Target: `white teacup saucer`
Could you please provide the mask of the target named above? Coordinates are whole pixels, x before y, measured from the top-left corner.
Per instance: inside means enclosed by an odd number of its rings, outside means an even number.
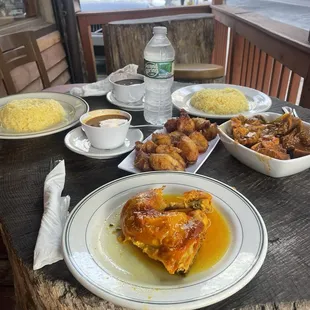
[[[127,111],[143,111],[144,107],[144,103],[142,98],[140,101],[133,103],[124,103],[117,100],[114,96],[111,90],[106,96],[108,101],[112,104]]]
[[[67,148],[74,152],[84,156],[96,159],[108,159],[117,157],[130,151],[134,149],[136,141],[143,141],[143,133],[138,129],[129,129],[127,136],[123,145],[115,149],[107,150],[99,149],[92,147],[84,132],[81,127],[77,127],[69,132],[66,136],[64,141]]]

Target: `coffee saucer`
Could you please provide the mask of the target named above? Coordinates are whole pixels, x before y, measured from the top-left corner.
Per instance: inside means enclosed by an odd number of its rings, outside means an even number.
[[[143,103],[144,98],[139,101],[132,103],[124,103],[117,100],[114,96],[111,90],[106,96],[107,100],[112,104],[127,111],[143,111],[144,107],[144,101]]]
[[[84,132],[81,127],[77,127],[69,132],[66,136],[64,140],[65,144],[67,148],[74,152],[87,157],[97,159],[107,159],[114,158],[131,151],[135,148],[135,141],[143,141],[143,133],[138,129],[129,129],[124,143],[123,145],[115,149],[107,150],[99,149],[92,147]]]

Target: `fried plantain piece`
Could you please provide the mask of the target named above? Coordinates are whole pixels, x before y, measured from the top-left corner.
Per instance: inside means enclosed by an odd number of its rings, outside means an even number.
[[[198,149],[199,153],[202,153],[206,151],[208,147],[208,143],[207,139],[203,136],[203,134],[197,131],[194,131],[193,133],[189,135],[189,138],[194,141]]]
[[[198,158],[199,154],[198,149],[194,141],[189,138],[189,137],[184,135],[184,136],[181,137],[179,142],[177,145],[178,148],[182,150],[182,157],[191,164],[196,162]]]
[[[149,158],[149,162],[151,167],[156,171],[165,170],[180,171],[184,171],[185,167],[182,166],[179,161],[175,159],[169,154],[151,154]]]
[[[185,135],[184,133],[178,131],[174,131],[170,133],[169,136],[171,137],[171,141],[173,145],[177,145],[175,144],[179,143],[181,137]]]
[[[169,134],[159,133],[153,133],[152,136],[152,140],[155,144],[160,145],[171,145],[171,138]]]
[[[179,148],[171,146],[172,145],[159,145],[156,149],[156,153],[161,154],[168,154],[175,159],[179,161],[179,162],[184,168],[186,167],[186,163],[182,156],[180,155],[182,152]]]

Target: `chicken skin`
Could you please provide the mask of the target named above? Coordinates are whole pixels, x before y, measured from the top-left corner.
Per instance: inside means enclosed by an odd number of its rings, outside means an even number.
[[[149,190],[138,194],[126,202],[122,210],[120,219],[122,232],[124,238],[124,242],[131,242],[138,247],[152,259],[156,260],[161,262],[170,274],[181,273],[187,273],[195,258],[204,239],[205,239],[210,222],[207,215],[212,209],[211,200],[212,198],[210,194],[199,191],[192,191],[184,194],[184,206],[183,211],[171,210],[167,210],[168,206],[163,197],[163,188]]]
[[[168,170],[175,171],[183,171],[185,170],[185,166],[180,162],[169,154],[151,154],[149,158],[149,163],[152,169],[158,171]]]

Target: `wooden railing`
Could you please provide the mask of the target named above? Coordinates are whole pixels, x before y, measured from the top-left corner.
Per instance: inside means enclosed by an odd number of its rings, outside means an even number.
[[[96,69],[90,29],[91,24],[99,24],[103,25],[112,21],[129,19],[133,19],[182,14],[205,13],[213,13],[215,17],[215,38],[212,62],[216,64],[223,65],[226,69],[226,82],[228,83],[251,87],[260,90],[269,95],[310,108],[310,45],[308,41],[309,32],[305,30],[281,23],[244,10],[223,5],[197,6],[151,9],[130,11],[100,12],[93,13],[79,12],[77,15],[89,82],[96,81]]]
[[[294,103],[298,103],[302,106],[310,108],[310,45],[308,41],[308,31],[278,22],[244,10],[221,5],[222,6],[212,6],[212,12],[215,17],[215,45],[213,53],[213,62],[222,65],[226,66],[226,82],[228,83],[251,87],[260,90],[269,95]]]
[[[77,16],[83,49],[86,66],[86,69],[88,73],[88,81],[91,82],[96,81],[96,71],[94,53],[92,43],[90,26],[95,24],[99,24],[103,25],[113,21],[132,19],[148,18],[153,17],[174,15],[183,14],[206,13],[211,13],[211,9],[209,5],[201,5],[199,6],[187,6],[149,9],[131,10],[124,11],[102,12],[81,12],[77,13]]]

